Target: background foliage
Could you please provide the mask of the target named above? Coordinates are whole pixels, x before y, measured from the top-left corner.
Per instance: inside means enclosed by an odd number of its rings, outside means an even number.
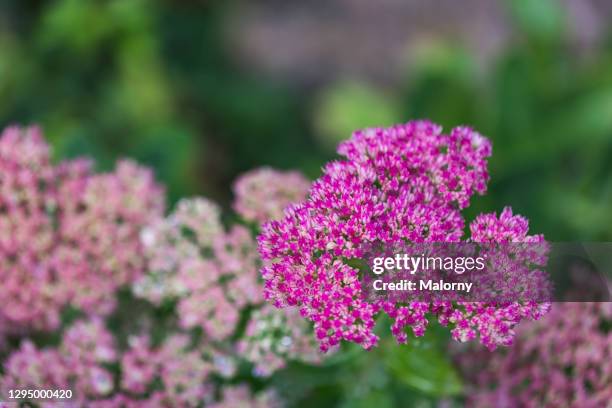
[[[506,203],[531,219],[531,229],[557,241],[612,240],[612,38],[605,37],[585,56],[570,39],[565,9],[555,1],[509,1],[504,3],[513,32],[510,42],[486,64],[461,44],[434,40],[419,45],[400,82],[390,87],[354,78],[336,78],[314,87],[267,75],[240,63],[226,32],[231,31],[232,17],[244,2],[221,2],[120,0],[106,1],[58,0],[10,0],[0,3],[0,125],[41,123],[58,159],[90,154],[104,170],[110,168],[117,157],[129,156],[155,168],[159,180],[167,184],[172,202],[182,196],[201,195],[229,204],[231,180],[241,172],[260,165],[299,169],[314,179],[321,165],[332,157],[335,145],[357,127],[389,124],[414,118],[428,118],[447,127],[468,123],[494,141],[489,194],[474,201],[469,213],[498,210]],[[307,406],[317,403],[349,407],[369,406],[388,407],[414,402],[424,404],[461,393],[462,384],[445,354],[445,335],[428,334],[428,343],[415,342],[402,349],[382,346],[373,353],[347,352],[321,369],[296,365],[270,380],[281,389],[292,391],[286,397]]]

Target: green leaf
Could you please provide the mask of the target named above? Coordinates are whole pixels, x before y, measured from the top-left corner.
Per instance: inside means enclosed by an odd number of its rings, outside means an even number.
[[[40,24],[37,39],[44,48],[53,47],[63,47],[81,53],[87,53],[96,49],[102,41],[110,35],[115,28],[114,20],[108,17],[108,12],[105,6],[99,2],[86,2],[78,0],[63,0],[52,4],[46,11]]]
[[[384,359],[389,371],[401,382],[426,394],[434,396],[454,396],[462,393],[463,386],[460,377],[451,363],[441,350],[431,343],[417,339],[411,340],[407,345],[395,346],[389,344],[385,346]]]
[[[564,27],[565,17],[559,1],[555,0],[509,0],[508,3],[511,14],[516,22],[526,33],[539,39],[548,40],[552,40],[561,37]]]
[[[335,148],[338,142],[348,138],[354,130],[377,126],[389,126],[401,120],[400,116],[393,100],[383,93],[366,85],[353,83],[342,83],[334,86],[324,92],[319,98],[315,111],[315,124],[317,128],[317,135],[322,143],[329,148]]]
[[[495,158],[494,164],[498,177],[504,176],[509,172],[514,172],[518,168],[526,168],[532,165],[546,163],[559,158],[561,153],[565,151],[577,151],[588,145],[606,145],[612,141],[612,90],[609,86],[576,98],[545,118],[540,119],[533,131],[525,133],[533,137],[524,138],[517,143],[517,139],[522,136],[518,133],[509,145],[504,146],[502,153]]]
[[[392,408],[396,406],[392,397],[389,393],[383,390],[373,390],[375,391],[370,391],[362,395],[352,395],[339,406],[342,408],[368,408],[372,407],[381,408]]]

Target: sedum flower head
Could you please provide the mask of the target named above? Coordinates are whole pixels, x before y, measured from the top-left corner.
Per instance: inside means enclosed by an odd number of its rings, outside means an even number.
[[[546,309],[537,304],[513,304],[503,306],[413,302],[404,304],[387,301],[368,301],[362,291],[357,270],[349,265],[345,260],[361,257],[363,244],[381,243],[391,247],[407,242],[457,242],[461,240],[465,223],[461,213],[475,193],[484,194],[488,182],[487,159],[491,153],[491,143],[471,128],[459,127],[444,135],[440,126],[426,121],[416,121],[387,128],[375,128],[355,132],[352,138],[340,144],[338,151],[345,159],[329,163],[324,169],[323,174],[312,186],[307,200],[286,210],[283,218],[265,224],[259,239],[259,250],[264,262],[262,273],[265,283],[265,297],[277,307],[298,307],[302,315],[314,323],[316,336],[323,351],[344,340],[358,343],[369,349],[379,341],[373,330],[376,316],[383,312],[393,319],[391,330],[399,342],[406,342],[408,327],[417,337],[424,334],[431,314],[436,316],[441,323],[452,327],[454,338],[462,341],[478,337],[490,348],[510,343],[515,325],[525,317],[538,318]],[[472,241],[512,241],[541,240],[540,236],[527,236],[527,221],[506,208],[499,218],[494,214],[481,216],[471,224]]]

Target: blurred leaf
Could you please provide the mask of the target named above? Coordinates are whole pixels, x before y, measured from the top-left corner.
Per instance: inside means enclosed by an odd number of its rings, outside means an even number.
[[[8,95],[9,90],[13,87],[16,79],[15,77],[20,71],[16,69],[19,65],[18,54],[16,49],[16,45],[11,37],[0,32],[0,106],[3,104]]]
[[[409,70],[410,86],[405,91],[405,114],[407,118],[416,119],[429,119],[441,124],[446,127],[461,125],[474,125],[475,113],[487,110],[487,105],[477,104],[480,91],[477,86],[478,70],[473,56],[461,48],[452,44],[436,41],[421,42],[413,52],[412,63]]]
[[[63,0],[52,3],[43,16],[39,36],[44,47],[57,47],[61,48],[70,47],[73,51],[82,52],[93,50],[113,29],[115,20],[109,17],[104,3],[95,1],[69,0]]]
[[[514,19],[525,32],[539,39],[550,40],[558,38],[563,34],[564,24],[564,11],[558,0],[507,0],[511,14]]]
[[[612,188],[608,188],[607,194],[604,194],[600,201],[596,201],[591,197],[574,193],[569,193],[557,190],[551,193],[549,201],[550,208],[552,208],[556,216],[561,219],[565,219],[568,224],[577,230],[588,232],[591,236],[604,238],[609,231],[612,220],[612,213],[610,210],[610,202],[612,202]],[[556,200],[561,195],[565,196],[563,200]]]
[[[505,142],[500,154],[495,157],[495,165],[500,177],[516,170],[517,166],[541,166],[561,158],[563,152],[570,152],[574,149],[579,149],[585,146],[596,144],[612,144],[612,88],[604,88],[582,96],[560,108],[546,117],[540,118],[535,124],[537,128],[521,133],[515,133],[516,137],[512,140]],[[520,143],[515,140],[520,139]]]
[[[113,0],[108,2],[108,11],[112,20],[116,22],[121,27],[121,31],[124,35],[128,36],[141,33],[144,31],[152,32],[151,28],[153,23],[155,12],[155,8],[151,8],[151,2],[144,0]]]
[[[581,144],[586,138],[590,142],[612,141],[612,87],[606,87],[587,94],[569,103],[554,116],[547,125],[549,126],[549,132],[556,135],[553,147],[560,145],[564,145]]]
[[[410,340],[408,344],[400,346],[395,346],[387,343],[384,348],[384,356],[385,362],[389,369],[399,381],[424,393],[435,396],[450,396],[459,395],[462,391],[463,387],[460,377],[442,350],[438,349],[433,343],[420,339]]]
[[[169,125],[150,128],[147,133],[139,138],[139,142],[129,148],[132,155],[146,165],[153,167],[156,172],[156,179],[168,186],[168,204],[175,202],[183,195],[195,195],[199,193],[198,188],[199,181],[197,177],[197,164],[203,150],[197,141],[198,140],[193,131],[177,124]]]
[[[376,391],[370,391],[362,395],[351,396],[342,403],[340,404],[340,408],[369,408],[373,407],[380,408],[392,408],[396,406],[393,398],[388,391],[380,390]]]
[[[156,54],[155,46],[153,39],[140,35],[126,39],[118,53],[120,72],[120,78],[114,91],[117,105],[120,110],[128,113],[137,121],[141,122],[143,126],[153,123],[158,123],[169,117],[173,106],[170,90]]]
[[[343,371],[337,367],[315,367],[295,362],[289,364],[287,368],[274,374],[270,382],[278,391],[283,400],[287,402],[289,406],[335,406],[329,402],[337,398],[340,390],[338,386],[338,382],[342,377]]]
[[[334,149],[339,142],[350,137],[353,131],[369,127],[388,126],[401,121],[400,116],[393,100],[381,92],[362,84],[352,83],[341,83],[329,88],[318,98],[314,114],[318,137],[322,144],[329,149]]]
[[[413,77],[437,75],[452,77],[456,80],[470,82],[474,79],[477,69],[476,61],[470,53],[462,47],[444,41],[427,39],[421,41],[416,44],[411,52],[411,60],[414,61],[410,66],[409,75]]]

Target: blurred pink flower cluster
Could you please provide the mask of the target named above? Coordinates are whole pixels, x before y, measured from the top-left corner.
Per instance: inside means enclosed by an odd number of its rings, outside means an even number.
[[[249,362],[255,376],[269,376],[292,359],[319,363],[321,356],[312,335],[312,327],[292,310],[277,310],[264,303],[259,273],[260,260],[251,230],[237,223],[228,229],[222,224],[219,206],[203,198],[181,200],[171,214],[164,218],[164,192],[154,181],[152,172],[128,161],[119,162],[113,173],[94,174],[89,160],[66,161],[54,166],[49,149],[38,128],[14,128],[5,129],[0,140],[0,277],[4,285],[0,295],[0,340],[11,339],[2,346],[7,356],[0,371],[0,396],[12,389],[70,389],[75,394],[70,406],[89,407],[193,407],[197,406],[234,407],[277,407],[281,401],[270,391],[255,394],[234,379],[241,364]],[[246,221],[263,221],[262,217],[275,216],[291,201],[305,196],[309,183],[296,172],[284,173],[267,168],[242,176],[236,206]],[[129,310],[114,310],[123,295],[118,290],[127,285],[147,306],[130,299]],[[261,184],[271,196],[258,202],[247,199]],[[115,325],[124,313],[130,314],[131,324]],[[32,330],[55,331],[43,341]],[[69,306],[74,310],[66,317],[74,323],[62,322],[62,311]]]
[[[256,397],[250,394],[247,386],[221,388],[219,392],[223,395],[220,399],[215,398],[215,386],[208,378],[211,373],[223,374],[214,363],[207,360],[206,344],[193,345],[188,335],[172,334],[160,346],[153,347],[147,336],[130,336],[126,350],[121,353],[116,341],[100,320],[77,322],[65,332],[58,347],[37,348],[28,340],[6,360],[4,368],[5,373],[0,379],[0,395],[8,395],[8,389],[57,389],[72,390],[74,398],[66,402],[76,407],[197,407],[204,403],[208,406],[237,407],[241,405],[230,405],[239,401],[246,407],[264,407],[268,403],[280,404],[278,398],[270,391]],[[41,402],[42,407],[56,407],[57,401]],[[117,366],[119,370],[113,371],[112,366]]]
[[[488,179],[487,160],[491,153],[490,142],[475,131],[462,127],[452,129],[449,134],[443,134],[441,126],[425,121],[416,121],[387,128],[374,128],[355,132],[352,138],[340,144],[338,152],[347,159],[329,163],[324,169],[324,175],[313,183],[307,201],[286,210],[284,218],[264,224],[259,240],[259,249],[264,263],[265,297],[279,307],[299,307],[302,315],[314,323],[316,335],[322,350],[327,350],[344,340],[357,343],[369,350],[379,340],[373,329],[378,314],[384,312],[394,320],[391,330],[399,342],[407,342],[407,327],[417,336],[423,335],[428,324],[428,316],[433,313],[443,325],[452,325],[454,338],[463,341],[477,337],[490,348],[511,343],[514,326],[524,318],[539,318],[547,307],[532,303],[497,306],[482,304],[477,305],[436,302],[413,302],[406,304],[383,301],[367,301],[361,287],[358,270],[345,261],[362,257],[363,245],[375,243],[392,246],[407,242],[456,242],[462,239],[465,222],[460,211],[468,206],[472,195],[485,193]],[[481,215],[470,226],[472,241],[514,241],[543,240],[542,236],[529,236],[527,220],[506,209],[499,218],[495,214]]]
[[[286,365],[286,361],[295,360],[318,363],[322,357],[314,341],[311,325],[299,316],[297,310],[278,310],[264,303],[263,290],[259,275],[260,262],[255,240],[248,229],[236,224],[228,230],[222,225],[220,208],[210,201],[202,198],[181,200],[171,214],[143,231],[142,238],[149,267],[147,273],[133,285],[135,295],[158,305],[175,300],[177,318],[182,329],[201,329],[210,344],[228,355],[238,355],[254,364],[254,375],[267,376]],[[268,212],[270,208],[282,209],[291,203],[294,198],[305,196],[309,184],[294,172],[286,173],[267,168],[245,173],[237,183],[236,191],[244,191],[245,185],[262,184],[270,195],[268,200],[251,201],[246,212],[238,212],[242,217],[251,221],[258,221],[248,216],[255,213],[273,216],[278,214]],[[245,314],[248,318],[245,333],[237,333],[238,325]],[[238,195],[234,207],[240,209],[246,198]],[[300,179],[302,183],[286,184],[293,179]],[[240,334],[238,342],[232,341]]]
[[[101,320],[93,320],[89,322],[78,322],[64,333],[60,345],[56,348],[49,348],[39,349],[31,342],[27,340],[22,343],[20,348],[11,354],[4,364],[4,374],[0,379],[0,395],[8,395],[8,390],[15,389],[45,389],[72,390],[78,402],[83,403],[88,400],[98,398],[108,394],[114,387],[112,374],[104,365],[116,361],[117,354],[113,336],[105,328]]]
[[[254,221],[261,224],[268,221],[282,218],[284,209],[290,204],[302,202],[306,197],[311,183],[300,173],[295,171],[281,172],[268,167],[264,167],[246,173],[237,179],[233,186],[233,190],[236,198],[233,206],[236,212],[242,216],[245,220]]]
[[[149,272],[133,285],[135,294],[157,304],[170,299],[177,299],[177,313],[181,327],[185,329],[201,328],[206,336],[214,340],[222,340],[232,335],[240,319],[240,311],[248,306],[256,304],[263,300],[258,282],[257,255],[254,241],[249,231],[241,226],[235,226],[227,232],[221,224],[219,207],[204,198],[184,199],[178,203],[175,211],[167,218],[159,221],[151,227],[143,231],[142,237],[149,263]]]
[[[221,400],[210,406],[213,408],[278,408],[282,406],[274,393],[270,391],[261,392],[254,396],[247,387],[243,385],[238,386],[232,386],[226,387],[223,391]]]
[[[609,329],[612,322],[612,303],[559,303],[552,306],[550,313],[541,320],[520,327],[515,344],[502,352],[491,354],[473,350],[459,354],[459,363],[465,374],[471,380],[472,386],[467,393],[470,405],[477,407],[577,407],[606,407],[612,400],[612,364],[612,333]]]
[[[154,182],[152,173],[130,161],[120,161],[113,172],[98,174],[93,172],[91,162],[83,159],[63,162],[57,165],[51,164],[49,147],[45,142],[38,128],[9,127],[0,135],[0,280],[4,284],[0,296],[0,329],[7,333],[28,330],[53,330],[59,326],[61,309],[69,305],[91,314],[102,315],[108,314],[114,306],[113,292],[120,286],[131,282],[143,272],[144,265],[139,237],[141,228],[162,215],[164,206],[164,191]]]
[[[245,332],[237,345],[237,350],[245,359],[254,363],[255,367],[254,371],[255,375],[265,377],[284,367],[287,361],[301,361],[313,364],[321,363],[324,355],[319,351],[310,326],[300,315],[298,309],[277,309],[270,305],[264,305],[253,313],[247,325]]]

